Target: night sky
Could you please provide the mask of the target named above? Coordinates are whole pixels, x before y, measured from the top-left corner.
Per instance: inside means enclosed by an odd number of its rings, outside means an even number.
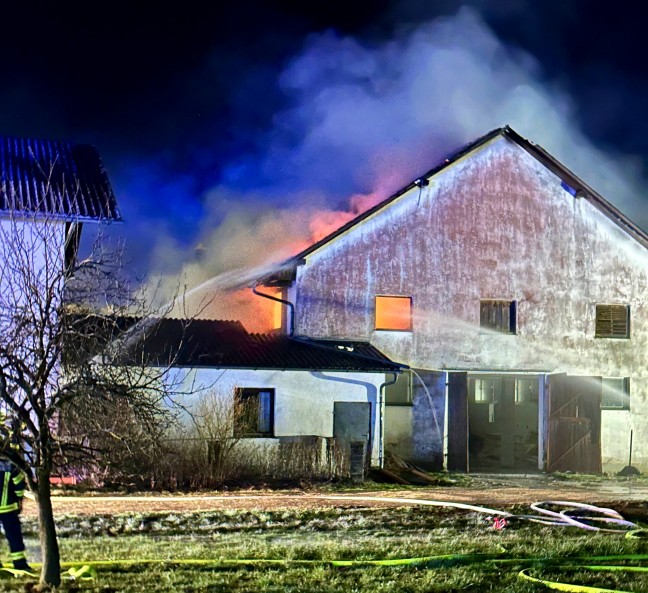
[[[621,2],[504,0],[456,2],[448,1],[302,1],[240,0],[235,3],[154,3],[154,9],[116,2],[4,3],[2,10],[0,112],[0,133],[11,136],[63,139],[94,144],[101,153],[126,221],[120,227],[139,270],[175,272],[188,263],[197,281],[236,266],[261,263],[271,251],[286,255],[312,238],[316,221],[336,225],[335,211],[353,210],[386,196],[435,165],[438,159],[495,127],[508,124],[555,155],[642,226],[648,229],[648,135],[645,25],[640,2]]]

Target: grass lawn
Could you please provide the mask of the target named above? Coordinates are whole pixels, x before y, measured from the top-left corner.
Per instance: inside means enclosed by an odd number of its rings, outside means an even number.
[[[629,539],[617,534],[595,534],[574,528],[557,528],[518,522],[499,532],[484,515],[453,510],[408,507],[404,508],[368,508],[274,511],[231,511],[83,517],[60,517],[58,521],[62,560],[78,562],[121,559],[122,563],[97,566],[93,580],[67,580],[64,591],[201,593],[278,592],[432,592],[475,591],[537,592],[547,590],[541,585],[522,580],[516,575],[525,567],[533,577],[627,591],[648,591],[648,573],[596,572],[570,567],[586,564],[642,564],[638,561],[606,560],[594,557],[648,553],[648,539]],[[449,555],[467,555],[400,566],[352,565],[338,567],[322,561],[341,560],[364,561]],[[30,558],[36,559],[38,544],[35,522],[24,522]],[[24,591],[29,589],[26,579],[0,578],[0,591]],[[227,562],[236,559],[277,560],[281,562],[238,564]],[[182,563],[188,560],[213,560],[213,563]]]

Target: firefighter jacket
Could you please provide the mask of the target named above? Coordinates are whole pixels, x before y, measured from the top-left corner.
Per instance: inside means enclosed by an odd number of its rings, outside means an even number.
[[[22,472],[15,467],[10,461],[4,459],[0,459],[0,514],[2,514],[18,510],[20,502],[24,496],[25,480]]]

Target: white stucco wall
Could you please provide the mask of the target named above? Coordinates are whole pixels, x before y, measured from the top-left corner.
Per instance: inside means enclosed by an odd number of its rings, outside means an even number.
[[[608,468],[615,463],[626,464],[629,427],[635,428],[635,463],[648,471],[648,251],[586,200],[575,198],[561,187],[561,180],[515,143],[500,136],[432,178],[428,187],[411,191],[311,255],[296,273],[296,332],[315,337],[334,337],[369,340],[392,359],[416,368],[466,370],[534,371],[631,378],[631,412],[603,411],[603,460]],[[374,295],[411,295],[413,304],[413,332],[374,331]],[[631,339],[595,339],[595,304],[629,304],[631,313]],[[517,300],[517,335],[508,335],[480,329],[479,299]]]
[[[279,437],[310,436],[333,437],[334,402],[369,402],[371,406],[371,424],[372,436],[371,459],[373,465],[379,465],[380,430],[379,389],[386,376],[380,373],[360,373],[260,370],[210,369],[174,369],[167,380],[182,384],[186,393],[180,402],[190,410],[194,409],[200,398],[207,392],[213,392],[225,402],[232,402],[235,389],[244,387],[255,388],[269,387],[275,389],[274,438],[254,439],[261,446],[275,447]]]
[[[4,344],[4,350],[11,353],[12,358],[31,366],[41,363],[38,353],[53,331],[65,284],[64,268],[65,262],[65,226],[63,222],[27,220],[0,218],[0,343]],[[57,376],[57,366],[49,379],[54,380]],[[45,347],[44,353],[49,357],[53,354]],[[49,323],[40,320],[43,314]],[[16,323],[22,317],[26,323]],[[15,392],[19,395],[23,391],[19,389]]]

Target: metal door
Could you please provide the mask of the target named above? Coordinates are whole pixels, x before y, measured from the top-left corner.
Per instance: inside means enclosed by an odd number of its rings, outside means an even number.
[[[351,478],[356,482],[362,482],[370,466],[371,436],[371,404],[367,402],[334,402],[334,423],[333,432],[335,449],[342,457],[342,468],[348,461],[348,471]]]
[[[351,442],[363,441],[368,443],[371,433],[371,404],[368,402],[334,402],[334,419],[333,434],[334,438],[340,441]]]

